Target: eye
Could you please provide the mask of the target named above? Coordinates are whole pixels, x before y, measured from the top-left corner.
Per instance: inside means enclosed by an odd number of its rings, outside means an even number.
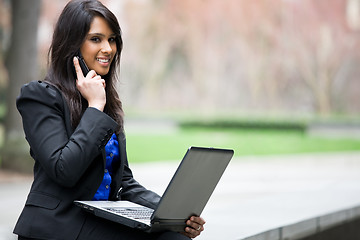
[[[109,41],[111,43],[116,41],[116,38],[115,37],[109,38],[108,42]]]
[[[97,43],[101,41],[99,37],[92,37],[90,40]]]

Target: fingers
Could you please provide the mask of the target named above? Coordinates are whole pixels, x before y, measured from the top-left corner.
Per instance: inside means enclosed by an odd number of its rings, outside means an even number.
[[[199,226],[203,228],[203,225],[206,223],[204,219],[200,217],[193,216],[186,222],[189,223],[188,225],[195,229],[198,229],[199,227]]]
[[[195,238],[195,237],[199,236],[204,229],[204,226],[203,226],[206,222],[201,217],[197,217],[193,216],[185,223],[189,226],[185,228],[185,235],[191,238]]]
[[[77,85],[83,85],[84,83],[83,79],[91,80],[89,79],[96,81],[100,81],[101,85],[105,88],[105,80],[102,79],[101,76],[97,75],[97,73],[93,70],[89,71],[87,75],[85,77],[84,75],[81,68],[79,63],[79,59],[76,57],[74,57],[73,60],[76,73],[77,77]]]
[[[89,72],[85,77],[81,69],[78,58],[74,57],[73,60],[77,78],[76,81],[76,86],[80,93],[87,101],[89,107],[93,107],[103,111],[104,107],[106,103],[106,94],[105,90],[106,84],[104,79],[93,70],[89,71]]]
[[[78,90],[86,88],[87,89],[94,87],[100,87],[104,89],[105,89],[106,85],[105,81],[101,76],[97,75],[96,74],[93,70],[89,72],[87,76],[79,79],[77,79],[76,83]]]
[[[79,60],[77,57],[74,57],[73,60],[74,65],[78,81],[80,79],[82,79],[87,77],[94,78],[92,77],[97,76],[97,74],[94,70],[90,70],[88,74],[86,76],[84,75],[80,65]]]
[[[74,57],[73,60],[74,65],[77,77],[77,79],[82,79],[86,76],[84,76],[80,66],[79,61],[77,57]]]
[[[91,70],[86,77],[86,78],[90,78],[95,81],[98,81],[103,87],[105,90],[106,84],[104,79],[102,79],[102,78],[99,74],[98,76],[94,70]]]

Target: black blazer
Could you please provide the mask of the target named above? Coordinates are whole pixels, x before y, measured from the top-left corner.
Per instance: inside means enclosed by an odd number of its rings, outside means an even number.
[[[76,239],[85,220],[86,214],[73,204],[73,200],[91,200],[102,181],[105,168],[105,145],[117,127],[117,123],[106,114],[94,108],[87,108],[77,128],[72,130],[68,106],[60,91],[50,84],[39,81],[35,81],[23,86],[20,95],[17,100],[17,107],[22,117],[25,136],[30,146],[30,153],[35,161],[34,168],[34,180],[24,208],[14,229],[15,234],[31,238],[66,240]],[[138,183],[134,179],[127,160],[125,135],[122,133],[117,136],[119,141],[120,163],[114,169],[109,200],[116,200],[120,199],[132,201],[155,209],[160,198],[157,194],[146,189]]]

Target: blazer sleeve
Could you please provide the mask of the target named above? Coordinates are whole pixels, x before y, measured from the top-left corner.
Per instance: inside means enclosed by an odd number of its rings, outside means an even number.
[[[60,185],[67,187],[73,187],[78,181],[95,158],[99,155],[118,125],[113,119],[106,114],[94,108],[87,108],[81,119],[79,124],[69,138],[66,126],[70,120],[65,117],[65,105],[61,93],[49,84],[40,81],[27,84],[22,87],[20,95],[17,100],[17,107],[22,117],[25,136],[30,146],[32,157],[38,161],[49,177]]]

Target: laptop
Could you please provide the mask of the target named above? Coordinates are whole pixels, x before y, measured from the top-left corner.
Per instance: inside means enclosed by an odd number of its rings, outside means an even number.
[[[183,232],[186,226],[186,221],[191,216],[200,216],[210,197],[233,155],[235,151],[228,149],[190,147],[187,151],[166,189],[156,209],[154,210],[138,204],[127,201],[74,201],[76,205],[94,214],[99,217],[125,225],[129,227],[139,229],[148,232],[170,231]]]

